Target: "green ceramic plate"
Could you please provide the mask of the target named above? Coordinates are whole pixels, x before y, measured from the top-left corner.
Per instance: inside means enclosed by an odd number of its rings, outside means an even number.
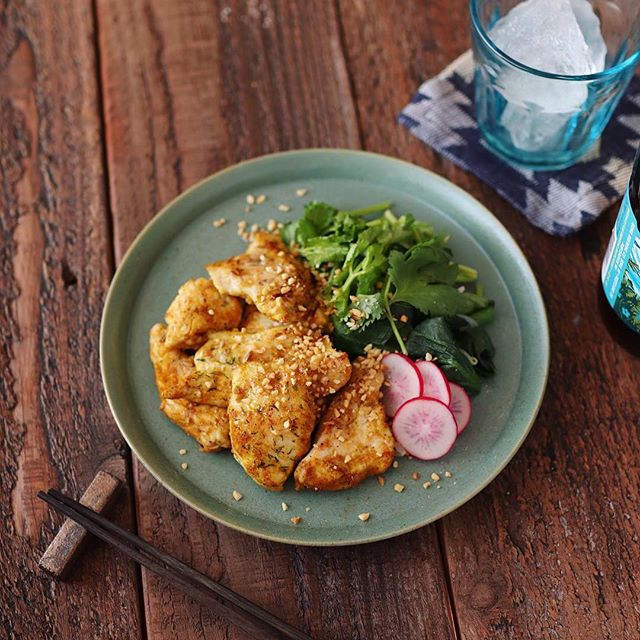
[[[282,542],[312,545],[340,545],[362,543],[396,536],[430,523],[462,505],[495,478],[522,444],[538,412],[547,379],[549,349],[546,316],[538,286],[524,256],[503,226],[477,201],[447,181],[416,166],[380,155],[342,150],[306,150],[266,156],[234,166],[207,179],[182,194],[155,217],[131,246],[112,282],[103,314],[100,345],[102,374],[111,409],[126,440],[143,464],[173,494],[205,515],[246,533]],[[474,419],[446,458],[429,464],[400,458],[398,468],[389,470],[384,488],[371,478],[353,490],[331,493],[296,492],[290,483],[283,493],[271,493],[256,486],[228,453],[202,454],[195,443],[161,414],[148,353],[148,330],[160,320],[180,285],[189,278],[206,276],[201,265],[242,252],[245,244],[237,237],[237,221],[244,220],[265,224],[271,218],[283,220],[299,217],[305,202],[314,199],[325,200],[342,208],[355,208],[389,199],[397,211],[411,213],[452,234],[451,246],[457,259],[478,268],[487,293],[496,300],[497,315],[489,330],[497,346],[497,373],[474,402]],[[433,471],[442,475],[442,481],[428,490],[410,477],[415,470],[427,479]],[[267,201],[245,214],[245,196],[249,194],[267,194]],[[212,221],[226,217],[227,225],[214,229]],[[361,522],[357,516],[364,511],[372,513],[369,522]],[[406,485],[403,494],[393,491],[396,482]],[[289,213],[278,212],[279,203],[291,206]],[[303,516],[297,527],[288,520],[295,515]],[[237,503],[232,497],[233,489],[245,496]],[[305,197],[296,197],[297,188],[307,188]],[[281,501],[289,504],[289,511],[282,512]],[[180,448],[188,449],[188,455],[179,456]],[[444,470],[450,470],[452,477],[444,479]],[[188,462],[188,470],[181,470],[181,462]]]

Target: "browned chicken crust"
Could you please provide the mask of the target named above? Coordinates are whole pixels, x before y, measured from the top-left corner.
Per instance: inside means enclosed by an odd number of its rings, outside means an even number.
[[[315,307],[314,288],[310,271],[292,254],[288,251],[280,238],[276,235],[263,231],[259,231],[254,234],[245,254],[207,265],[206,268],[217,289],[222,293],[243,298],[247,302],[256,306],[261,313],[274,321],[292,323],[305,320],[309,315],[310,309]]]
[[[161,399],[183,399],[188,401],[226,408],[231,387],[229,378],[219,373],[214,372],[200,371],[196,369],[193,356],[175,348],[171,348],[166,345],[166,327],[159,323],[152,327],[150,334],[150,355],[154,367],[156,383]]]
[[[226,408],[194,403],[184,400],[162,400],[161,409],[170,420],[179,426],[199,443],[202,450],[206,452],[211,452],[230,448],[229,425],[228,417]]]
[[[229,404],[230,431],[233,454],[248,474],[260,485],[272,490],[281,490],[297,461],[308,452],[320,401],[325,396],[336,392],[350,379],[351,366],[347,355],[334,349],[328,338],[310,330],[303,332],[300,327],[288,327],[263,331],[272,337],[264,352],[256,355],[264,360],[249,361],[233,369],[231,398]],[[253,337],[259,334],[248,334]]]
[[[167,325],[166,346],[184,349],[197,349],[205,342],[210,332],[237,328],[242,320],[243,305],[240,299],[221,294],[210,280],[203,278],[189,280],[183,284],[165,314],[165,320]]]
[[[381,389],[384,379],[380,353],[376,353],[355,360],[350,381],[333,399],[321,419],[315,442],[310,452],[301,461],[297,467],[294,475],[297,489],[338,490],[350,488],[362,482],[366,477],[382,473],[388,469],[394,459],[394,439],[387,422],[381,400]]]
[[[232,450],[235,457],[254,481],[267,489],[279,491],[283,489],[284,484],[298,461],[309,449],[316,418],[316,404],[311,390],[299,381],[293,382],[285,369],[278,370],[261,363],[251,363],[235,369],[232,380],[232,393],[228,409]]]

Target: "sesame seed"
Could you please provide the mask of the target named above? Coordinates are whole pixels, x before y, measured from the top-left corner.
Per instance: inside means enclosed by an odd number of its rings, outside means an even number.
[[[295,517],[291,517],[290,520],[294,525],[298,525],[302,520],[303,519],[299,516],[293,516]]]
[[[395,490],[398,494],[399,493],[403,492],[405,488],[404,485],[400,484],[401,483],[396,483],[394,486],[394,492]]]
[[[246,196],[246,200],[247,204],[251,205],[255,203],[256,201],[255,195],[249,194]]]
[[[267,196],[263,194],[261,194],[255,199],[255,203],[258,204],[262,204],[267,200]]]
[[[219,218],[221,219],[214,220],[212,224],[216,228],[222,227],[227,222],[225,218]]]
[[[394,460],[393,465],[392,463],[393,468],[398,468],[398,461]]]
[[[296,194],[298,197],[302,197],[306,195],[308,191],[306,188],[300,188],[296,190]]]
[[[436,473],[435,472],[431,474],[431,479],[435,482],[437,482],[441,480],[440,476]]]
[[[289,508],[288,504],[284,502],[282,502],[281,505],[282,511],[287,511]]]
[[[277,225],[276,221],[272,219],[270,219],[267,224],[267,227],[268,231],[272,232],[276,230]]]
[[[433,355],[430,353],[426,353],[425,358],[426,361],[429,362],[433,360]]]
[[[305,512],[309,512],[311,511],[311,507],[307,507],[309,506],[305,507]]]
[[[183,448],[179,450],[179,454],[181,455],[185,455],[187,452],[187,450]]]
[[[208,315],[213,316],[214,314],[214,310],[212,309],[208,309],[207,311]]]
[[[416,481],[420,479],[420,475],[419,473],[414,471],[411,475],[411,478]]]
[[[232,496],[235,501],[239,501],[243,498],[243,494],[235,490],[232,492]]]
[[[370,519],[370,514],[368,513],[362,513],[358,515],[358,517],[361,521],[365,522]]]
[[[277,206],[278,210],[282,212],[286,212],[290,211],[291,207],[285,204],[281,204]]]
[[[385,478],[382,476],[378,476],[377,479],[377,481],[380,487],[383,487],[385,484]]]
[[[408,316],[407,316],[404,314],[400,316],[400,320],[403,324],[404,323],[408,322]]]
[[[447,470],[444,474],[446,478],[451,478],[452,476],[451,472]]]
[[[186,463],[182,463],[181,466],[182,469],[185,470],[188,468],[188,464]]]
[[[348,455],[344,457],[344,462],[345,464],[349,462],[352,458],[350,455]]]
[[[423,486],[424,489],[427,489],[431,487],[431,483],[429,481],[425,481],[422,486]]]
[[[246,205],[244,209],[245,213],[251,213],[252,211],[252,207]]]
[[[284,428],[287,429],[290,427],[290,420],[286,420],[283,425]]]

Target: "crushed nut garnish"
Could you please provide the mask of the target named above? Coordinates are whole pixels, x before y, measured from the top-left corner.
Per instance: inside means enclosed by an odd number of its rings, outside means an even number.
[[[447,470],[444,474],[446,478],[451,478],[452,476],[451,472]]]
[[[377,479],[379,486],[383,487],[385,484],[385,478],[382,476],[378,476]]]
[[[179,450],[179,454],[181,455],[185,455],[187,452],[187,450],[183,448]]]
[[[407,315],[404,314],[400,316],[400,320],[403,324],[404,323],[408,322],[409,319]]]
[[[419,473],[415,471],[411,474],[411,478],[416,481],[420,479],[420,473]]]
[[[403,492],[405,488],[404,485],[400,484],[401,483],[396,483],[394,486],[394,491],[398,492],[399,493]]]
[[[352,458],[350,455],[346,455],[344,458],[344,462],[345,464],[349,462]]]
[[[283,424],[284,429],[288,429],[290,426],[290,420],[285,420],[285,422]]]
[[[235,501],[239,501],[243,498],[243,494],[235,490],[232,492],[232,496]]]
[[[188,468],[188,464],[186,463],[182,463],[181,466],[182,469],[185,470]]]
[[[296,194],[298,197],[302,197],[306,195],[308,191],[306,188],[300,188],[296,190]]]
[[[287,511],[289,508],[288,504],[284,502],[282,502],[281,505],[282,511]]]
[[[358,517],[361,521],[366,522],[370,517],[370,513],[362,513],[358,515]]]
[[[441,480],[440,476],[436,473],[435,472],[431,474],[431,479],[435,482],[437,482]]]
[[[246,200],[247,204],[251,205],[255,203],[256,201],[255,195],[249,194],[246,196]]]
[[[227,220],[224,218],[219,218],[221,219],[214,220],[212,224],[213,224],[213,227],[217,228],[221,227],[226,224]]]
[[[293,516],[295,517],[291,517],[290,520],[293,524],[298,525],[302,520],[303,519],[299,516]]]
[[[281,204],[277,207],[279,211],[284,212],[289,212],[291,208],[289,205],[283,204]]]
[[[429,481],[425,481],[422,486],[423,486],[424,489],[427,489],[431,487],[431,483]]]
[[[267,196],[263,194],[261,194],[255,199],[255,203],[258,204],[262,204],[267,200]]]

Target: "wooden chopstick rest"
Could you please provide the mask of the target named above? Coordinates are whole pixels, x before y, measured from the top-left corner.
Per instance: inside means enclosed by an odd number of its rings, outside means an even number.
[[[44,570],[58,578],[64,577],[79,554],[83,543],[88,535],[87,531],[81,526],[68,517],[40,559],[38,564]],[[117,477],[103,470],[99,470],[79,501],[83,505],[99,513],[105,512],[112,504],[122,483]]]

